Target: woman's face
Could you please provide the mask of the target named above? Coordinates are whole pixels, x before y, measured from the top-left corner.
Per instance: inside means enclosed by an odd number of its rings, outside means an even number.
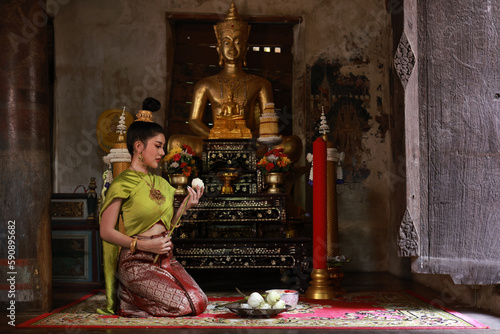
[[[164,149],[165,141],[165,137],[163,134],[159,134],[147,140],[147,144],[142,151],[142,156],[144,159],[143,165],[144,164],[149,167],[154,168],[158,168],[159,164],[161,160],[165,154]]]

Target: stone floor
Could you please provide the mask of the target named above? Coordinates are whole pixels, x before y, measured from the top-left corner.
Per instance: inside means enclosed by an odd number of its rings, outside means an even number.
[[[141,330],[135,329],[57,329],[43,328],[37,329],[13,328],[2,321],[0,328],[0,333],[106,333],[110,334],[125,333],[149,333],[153,334],[160,333],[197,334],[241,334],[262,333],[285,334],[323,333],[327,330],[245,329],[145,329]],[[431,300],[440,301],[440,293],[429,289],[412,281],[401,279],[387,273],[346,273],[342,287],[347,291],[353,291],[410,290]],[[274,276],[274,273],[256,273],[257,277],[248,273],[224,273],[224,281],[221,280],[221,273],[192,273],[199,282],[201,287],[206,291],[229,291],[233,293],[233,285],[245,292],[260,291],[273,287],[278,287],[275,282],[279,282],[279,277]],[[444,306],[451,308],[476,320],[481,323],[490,326],[490,329],[460,330],[349,330],[342,329],[336,330],[330,330],[327,332],[381,333],[399,334],[404,333],[441,333],[456,334],[481,333],[485,334],[500,333],[500,317],[483,312],[464,305],[455,304]],[[81,296],[88,294],[93,289],[85,288],[61,289],[54,286],[53,303],[54,309],[65,305]],[[34,317],[36,315],[18,315],[15,323],[19,324]],[[238,282],[230,285],[226,282]]]

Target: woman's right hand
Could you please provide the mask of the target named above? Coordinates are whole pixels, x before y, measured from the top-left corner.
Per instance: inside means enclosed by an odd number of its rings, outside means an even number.
[[[141,240],[137,240],[137,249],[150,252],[157,254],[166,254],[173,250],[173,244],[170,236],[163,236],[165,237],[151,239]]]

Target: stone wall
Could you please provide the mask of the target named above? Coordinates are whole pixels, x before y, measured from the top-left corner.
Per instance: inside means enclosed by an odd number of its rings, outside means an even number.
[[[164,104],[169,90],[169,65],[171,52],[168,47],[171,36],[165,20],[165,12],[226,13],[231,1],[171,0],[134,1],[130,0],[82,1],[62,1],[55,11],[56,76],[55,103],[55,169],[54,192],[72,192],[80,184],[87,185],[91,176],[99,179],[106,167],[102,161],[105,152],[99,147],[96,137],[96,124],[99,117],[106,110],[126,106],[128,111],[135,113],[146,96],[154,96]],[[362,106],[367,113],[366,127],[361,136],[361,145],[355,153],[357,166],[363,166],[366,171],[361,179],[349,180],[338,188],[341,252],[354,260],[345,269],[355,271],[388,271],[390,259],[394,258],[390,228],[390,200],[393,189],[391,145],[391,133],[388,125],[391,121],[390,80],[392,37],[391,24],[385,1],[341,0],[335,1],[311,0],[239,1],[235,2],[241,15],[301,16],[303,20],[295,29],[294,62],[294,133],[302,137],[305,144],[308,134],[308,119],[307,110],[311,111],[313,97],[305,92],[309,91],[307,69],[322,61],[338,64],[339,73],[345,76],[365,76],[369,84]],[[304,182],[297,186],[299,202],[306,207],[305,195],[308,190]],[[164,105],[157,115],[157,121],[162,124],[166,113]],[[335,118],[329,126],[335,127]]]

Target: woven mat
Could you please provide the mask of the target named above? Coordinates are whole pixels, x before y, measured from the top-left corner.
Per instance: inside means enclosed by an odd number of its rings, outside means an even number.
[[[332,300],[314,300],[301,297],[295,309],[270,318],[242,318],[223,307],[215,308],[217,306],[240,298],[237,297],[225,297],[220,294],[209,294],[209,305],[206,311],[200,315],[174,318],[127,318],[115,316],[104,316],[96,313],[96,309],[105,307],[105,294],[101,291],[97,291],[64,307],[37,317],[16,327],[43,328],[177,328],[252,328],[331,329],[466,329],[489,328],[457,312],[436,307],[413,293],[400,291],[348,293]]]

